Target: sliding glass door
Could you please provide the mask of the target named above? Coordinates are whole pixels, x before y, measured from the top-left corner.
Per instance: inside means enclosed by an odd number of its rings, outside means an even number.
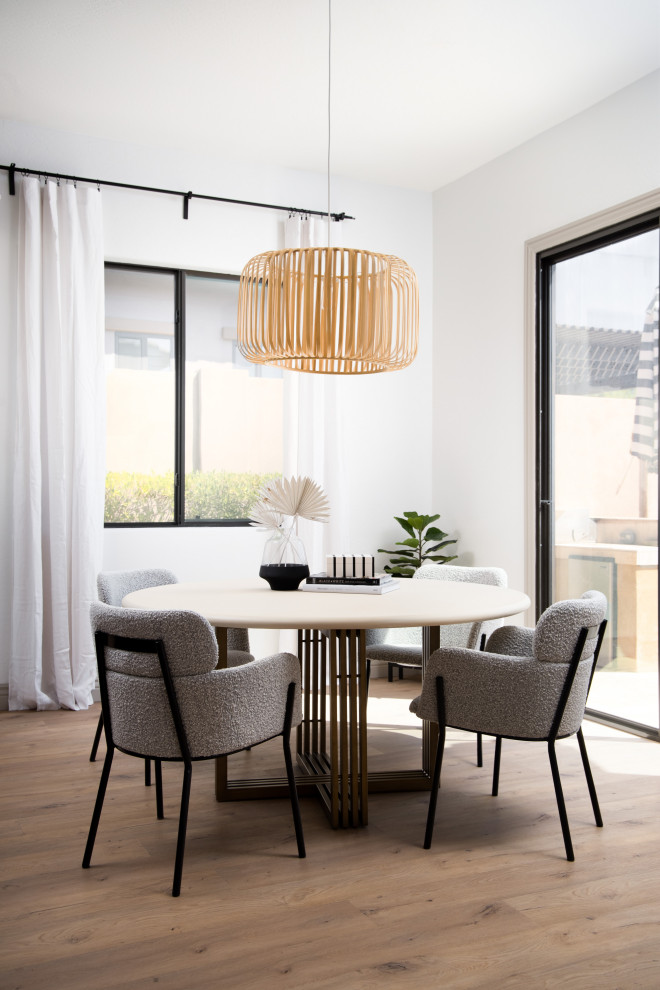
[[[660,279],[660,227],[656,213],[538,255],[537,366],[537,545],[537,597],[539,612],[553,601],[576,597],[592,587],[605,593],[609,601],[608,629],[589,699],[590,710],[625,727],[650,734],[658,731],[659,701],[658,664],[658,286]]]

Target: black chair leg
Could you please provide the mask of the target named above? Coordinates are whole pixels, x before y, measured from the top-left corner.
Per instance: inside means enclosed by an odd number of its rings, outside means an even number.
[[[101,711],[98,721],[92,748],[89,757],[90,762],[95,762],[99,744],[104,725],[103,714]]]
[[[574,855],[566,810],[553,740],[548,740],[548,750],[556,796],[566,853],[566,857],[568,861],[574,861]]]
[[[390,663],[388,663],[388,682],[392,683],[393,681],[393,665]]]
[[[581,728],[577,731],[577,736],[584,770],[590,795],[593,810],[596,824],[599,827],[603,827],[603,822],[589,761],[586,746]]]
[[[82,863],[82,868],[89,868],[100,818],[114,754],[114,746],[110,745],[107,749],[93,813]]]
[[[295,831],[299,858],[305,858],[306,854],[297,788],[293,769],[290,746],[290,736],[293,708],[295,697],[295,683],[291,682],[288,689],[284,725],[282,736],[283,740],[283,749]]]
[[[436,677],[436,685],[439,735],[429,803],[424,841],[424,849],[430,849],[432,841],[441,771],[444,751],[446,733],[444,691],[444,685],[442,677]]]
[[[477,767],[483,767],[483,757],[482,736],[482,732],[477,732]],[[483,652],[485,650],[486,640],[486,634],[482,633],[480,639],[479,650]]]
[[[398,678],[399,680],[403,680],[404,672],[404,668],[400,666],[398,668]]]
[[[182,791],[176,852],[172,896],[177,898],[180,893],[186,834],[192,774],[192,763],[185,763],[183,776]]]
[[[144,761],[144,766],[145,786],[151,786],[151,760],[147,758]]]
[[[494,764],[492,788],[492,796],[497,796],[499,787],[499,779],[501,756],[502,737],[496,736]]]
[[[154,759],[155,772],[156,792],[157,818],[160,820],[164,819],[163,800],[162,773],[162,764],[160,759]]]

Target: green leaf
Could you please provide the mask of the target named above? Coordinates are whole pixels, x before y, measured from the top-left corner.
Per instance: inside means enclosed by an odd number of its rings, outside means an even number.
[[[457,555],[446,556],[440,555],[432,555],[425,559],[433,561],[446,563],[452,560],[457,559]]]
[[[456,540],[447,540],[438,543],[430,547],[425,547],[424,552],[425,556],[436,551],[437,550],[442,548],[456,543]]]
[[[386,572],[394,576],[407,577],[413,576],[415,572],[415,568],[411,567],[386,566],[384,569]]]
[[[418,516],[412,516],[408,519],[411,526],[412,526],[414,530],[419,531],[423,530],[425,523],[425,517],[417,515]]]
[[[436,527],[430,527],[425,533],[425,539],[430,540],[438,539],[442,539],[448,535],[447,533]]]
[[[415,535],[413,530],[411,526],[407,520],[400,517],[394,517],[395,519],[411,537]]]
[[[411,547],[417,549],[420,545],[420,541],[415,537],[414,537],[401,541],[397,541],[396,546],[406,546]]]

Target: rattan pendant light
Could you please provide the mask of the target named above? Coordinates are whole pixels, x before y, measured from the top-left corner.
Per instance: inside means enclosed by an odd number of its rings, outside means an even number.
[[[245,266],[240,278],[237,329],[239,350],[247,360],[254,363],[280,366],[291,370],[332,374],[364,374],[401,369],[411,363],[416,354],[418,342],[418,288],[414,271],[400,258],[370,251],[327,246],[270,251],[252,258]],[[328,237],[330,233],[330,55],[329,51],[328,103]],[[331,4],[329,0],[329,40],[331,36]]]

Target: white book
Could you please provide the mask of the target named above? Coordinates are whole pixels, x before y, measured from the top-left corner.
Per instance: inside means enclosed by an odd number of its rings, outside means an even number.
[[[327,584],[303,584],[300,589],[307,592],[326,593],[353,594],[361,594],[382,595],[398,589],[399,585],[399,581],[393,580],[381,585]]]
[[[330,576],[341,578],[356,578],[373,577],[375,574],[375,558],[371,555],[355,554],[353,555],[328,555],[326,558],[326,573]]]

